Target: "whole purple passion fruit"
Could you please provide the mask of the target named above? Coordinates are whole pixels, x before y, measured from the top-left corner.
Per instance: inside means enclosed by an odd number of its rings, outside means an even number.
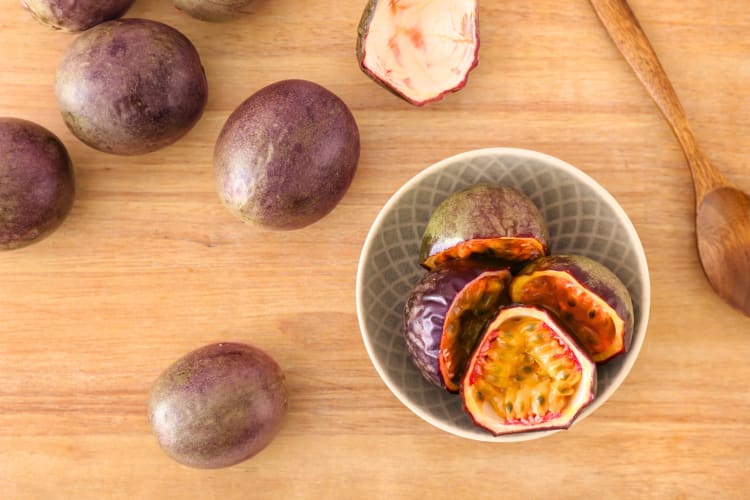
[[[83,31],[103,22],[121,17],[133,4],[135,0],[21,0],[22,4],[27,8],[38,21],[53,28],[70,32],[76,32]]]
[[[121,155],[135,155],[148,153],[174,143],[189,131],[202,115],[207,99],[207,82],[199,56],[193,44],[177,30],[159,22],[142,19],[121,19],[100,24],[78,36],[65,52],[57,70],[56,91],[59,107],[66,125],[84,143],[103,152]]]
[[[445,94],[459,90],[465,86],[470,71],[477,65],[479,47],[478,0],[370,0],[365,7],[358,29],[357,56],[361,69],[376,82],[413,105],[419,106],[441,99]]]
[[[551,313],[542,307],[522,305],[512,305],[503,308],[488,325],[469,361],[461,386],[461,393],[465,409],[477,425],[486,429],[495,435],[568,428],[582,409],[592,401],[596,392],[596,366]]]
[[[632,300],[626,287],[613,272],[595,260],[581,255],[559,254],[537,259],[526,266],[513,280],[510,291],[512,301],[542,305],[555,312],[595,362],[603,362],[627,351],[631,343],[634,323]]]
[[[525,262],[548,254],[548,232],[543,217],[534,203],[525,195],[516,189],[503,185],[476,184],[451,194],[433,212],[424,231],[419,259],[425,268],[432,270],[447,266],[460,265],[486,265],[490,262],[498,261],[502,264]]]
[[[163,450],[175,460],[185,465],[198,468],[218,468],[231,466],[254,456],[268,445],[278,432],[288,405],[284,374],[278,364],[267,354],[258,348],[243,343],[218,343],[205,346],[186,355],[167,368],[156,380],[150,392],[149,415],[154,432]]]
[[[0,117],[0,250],[10,250],[26,246],[47,236],[60,226],[72,207],[75,195],[74,173],[70,158],[64,145],[56,136],[41,126],[25,120]]]
[[[487,321],[495,314],[499,306],[507,301],[506,289],[511,277],[507,269],[487,271],[465,268],[461,269],[443,269],[425,274],[415,286],[406,301],[403,316],[403,332],[407,347],[414,363],[425,378],[434,385],[458,393],[460,381],[470,354]]]
[[[172,0],[175,7],[180,10],[197,19],[205,21],[216,22],[232,20],[238,16],[244,14],[247,7],[256,0]]]
[[[358,127],[350,110],[340,98],[322,86],[306,80],[284,80],[263,88],[244,101],[227,119],[215,145],[214,164],[218,193],[224,205],[241,220],[272,229],[288,230],[301,228],[317,221],[333,210],[350,186],[359,160],[360,142]]]

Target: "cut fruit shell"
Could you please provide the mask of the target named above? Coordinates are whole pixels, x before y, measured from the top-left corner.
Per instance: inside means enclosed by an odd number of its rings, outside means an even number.
[[[466,285],[454,298],[446,314],[438,358],[440,372],[447,390],[458,393],[460,386],[460,382],[473,349],[487,322],[496,312],[501,305],[507,302],[506,294],[511,275],[507,269],[495,271],[486,271]]]
[[[503,308],[488,325],[468,363],[461,387],[461,394],[465,410],[477,425],[496,435],[569,428],[580,412],[594,399],[596,391],[596,365],[577,344],[552,313],[542,307],[514,304]]]
[[[403,333],[407,348],[415,365],[423,376],[432,384],[453,392],[458,392],[460,381],[470,354],[487,321],[492,318],[502,304],[507,303],[507,288],[512,276],[507,269],[486,271],[464,268],[460,269],[443,269],[425,274],[415,286],[406,301],[403,317]]]
[[[511,301],[541,305],[553,311],[567,327],[593,360],[598,363],[605,362],[626,351],[630,346],[634,324],[632,301],[625,285],[606,267],[590,258],[578,255],[560,254],[541,258],[529,264],[513,279],[510,289]]]
[[[478,63],[479,40],[478,25],[478,0],[368,0],[359,24],[357,44],[357,56],[361,69],[374,80],[390,91],[414,105],[419,106],[441,99],[445,94],[459,90],[465,86],[469,73]]]
[[[546,251],[542,243],[534,237],[498,237],[494,238],[478,238],[458,243],[434,254],[424,260],[423,267],[430,269],[436,269],[455,265],[466,266],[480,266],[487,267],[495,263],[502,266],[515,262],[525,262],[545,255]]]
[[[509,186],[503,185],[476,184],[454,192],[442,201],[432,213],[425,228],[420,249],[420,263],[428,269],[457,266],[479,266],[483,267],[520,265],[547,254],[549,236],[543,216],[533,201],[523,193]]]

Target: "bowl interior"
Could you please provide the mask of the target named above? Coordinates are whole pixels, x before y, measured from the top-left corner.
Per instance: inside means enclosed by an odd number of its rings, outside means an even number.
[[[611,269],[626,285],[633,300],[635,321],[632,344],[628,353],[598,367],[598,387],[596,399],[584,409],[577,422],[598,408],[621,384],[638,355],[645,334],[650,302],[648,271],[644,251],[633,225],[614,198],[586,174],[558,159],[531,151],[508,148],[493,148],[467,152],[448,158],[425,169],[396,192],[379,213],[368,235],[362,252],[357,275],[357,310],[364,342],[374,366],[386,384],[401,402],[426,421],[452,434],[481,441],[516,441],[538,438],[557,431],[536,432],[496,437],[475,426],[463,410],[460,397],[437,388],[426,382],[411,361],[401,333],[401,320],[405,299],[424,271],[419,265],[418,258],[422,234],[432,212],[442,200],[457,190],[481,182],[507,184],[528,195],[541,210],[549,229],[551,253],[578,253],[593,258]]]

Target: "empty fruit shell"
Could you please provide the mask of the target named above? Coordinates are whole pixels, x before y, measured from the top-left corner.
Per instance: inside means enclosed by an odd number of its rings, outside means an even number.
[[[479,38],[478,27],[478,0],[370,0],[364,10],[358,30],[357,55],[361,69],[374,80],[398,96],[417,106],[441,99],[445,94],[459,90],[465,86],[469,73],[478,63]]]

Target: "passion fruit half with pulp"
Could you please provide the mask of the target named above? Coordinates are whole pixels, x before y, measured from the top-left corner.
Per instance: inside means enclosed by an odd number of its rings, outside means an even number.
[[[548,232],[542,214],[530,198],[516,189],[503,185],[477,184],[451,194],[432,213],[423,235],[420,254],[421,265],[430,270],[457,265],[466,266],[486,266],[494,262],[504,265],[524,262],[535,259],[548,253]]]
[[[427,273],[416,285],[406,301],[403,317],[403,334],[412,359],[422,375],[431,383],[452,392],[458,392],[459,384],[469,357],[487,322],[502,304],[507,303],[507,286],[512,276],[507,269],[486,271],[465,268],[461,269],[444,269]]]
[[[555,312],[595,362],[605,362],[626,351],[631,343],[634,322],[632,300],[626,287],[612,271],[595,260],[581,255],[559,254],[536,259],[519,272],[513,280],[510,289],[511,301],[542,305]]]
[[[469,72],[478,64],[479,37],[477,0],[370,0],[365,7],[358,29],[357,56],[361,69],[372,79],[388,90],[412,104],[418,106],[441,99],[446,94],[457,91],[465,86]]]
[[[477,425],[496,435],[569,428],[582,410],[594,399],[596,391],[596,365],[548,310],[539,306],[511,305],[503,308],[488,325],[468,363],[461,387],[464,408]]]

